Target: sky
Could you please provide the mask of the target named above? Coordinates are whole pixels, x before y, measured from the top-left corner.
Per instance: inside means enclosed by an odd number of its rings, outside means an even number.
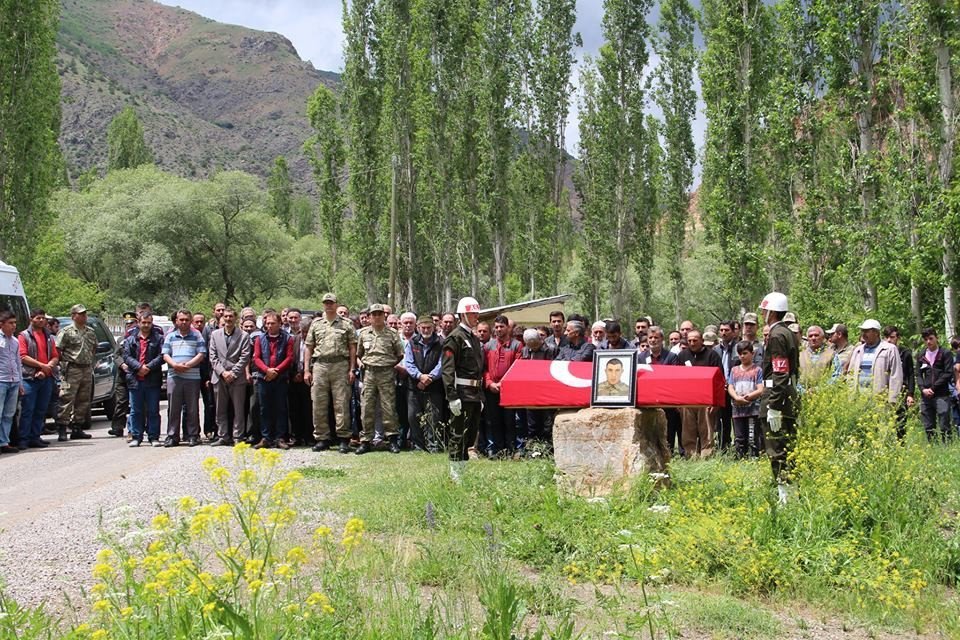
[[[317,70],[340,72],[343,68],[343,35],[341,25],[342,0],[159,0],[164,4],[181,7],[217,21],[261,30],[279,32],[291,41],[302,59],[310,61]],[[576,29],[581,35],[584,47],[577,52],[580,63],[585,55],[595,55],[602,43],[601,20],[603,12],[601,0],[578,0]],[[576,156],[579,133],[577,111],[578,95],[571,98],[571,110],[567,130],[567,151]],[[705,127],[701,105],[694,127],[694,138],[698,148],[702,145]],[[651,52],[650,67],[658,62]],[[576,83],[577,73],[575,69],[572,80]],[[650,112],[657,113],[656,109],[651,107]]]

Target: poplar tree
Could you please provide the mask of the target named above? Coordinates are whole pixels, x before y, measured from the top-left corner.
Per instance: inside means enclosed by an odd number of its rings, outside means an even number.
[[[141,165],[153,163],[153,155],[152,151],[145,141],[143,130],[135,111],[131,106],[127,106],[116,116],[112,119],[107,129],[108,155],[108,171],[134,168]]]
[[[292,211],[293,189],[286,158],[281,155],[276,158],[267,182],[269,197],[269,210],[272,216],[286,229],[292,229]]]
[[[334,92],[324,85],[320,85],[308,101],[307,117],[315,133],[304,145],[304,151],[311,165],[318,191],[319,203],[319,226],[328,242],[331,256],[331,277],[335,276],[339,266],[338,257],[343,236],[345,202],[342,187],[345,169],[345,150],[340,100]]]
[[[663,0],[660,6],[659,37],[654,40],[655,49],[661,60],[655,74],[656,84],[654,96],[664,118],[663,135],[664,142],[662,204],[665,214],[662,237],[670,282],[673,291],[674,315],[677,327],[681,321],[683,290],[682,260],[690,201],[689,190],[692,184],[696,155],[692,132],[692,124],[696,110],[696,93],[693,87],[693,76],[696,54],[693,40],[695,21],[693,10],[688,0]]]
[[[14,0],[0,0],[0,258],[12,262],[19,262],[29,256],[36,237],[33,232],[45,225],[48,200],[63,166],[57,142],[60,126],[60,84],[56,68],[56,36],[59,20],[60,3],[55,0],[33,0],[29,2]]]
[[[652,250],[651,238],[657,215],[654,195],[649,192],[652,186],[651,149],[655,134],[644,120],[645,82],[642,72],[648,60],[647,39],[649,32],[646,17],[651,5],[649,0],[605,0],[602,28],[605,41],[594,64],[589,65],[582,77],[584,92],[581,114],[581,163],[578,182],[587,245],[584,249],[586,267],[597,270],[589,276],[600,279],[612,273],[612,309],[615,317],[624,317],[628,310],[627,272],[630,264],[640,264],[641,293],[649,290],[649,260]]]

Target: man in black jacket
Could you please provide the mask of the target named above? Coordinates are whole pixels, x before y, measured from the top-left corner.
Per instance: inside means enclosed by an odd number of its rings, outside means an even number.
[[[953,379],[953,371],[954,359],[949,350],[940,347],[936,330],[927,327],[920,333],[927,347],[918,353],[916,364],[916,373],[917,385],[920,391],[920,407],[921,421],[929,439],[933,439],[937,435],[935,426],[939,425],[940,439],[945,439],[951,428],[951,411],[949,386]]]
[[[698,455],[702,458],[707,458],[713,453],[716,412],[714,407],[689,407],[682,410],[682,427],[681,438],[685,457],[690,458]],[[715,350],[704,345],[702,333],[695,329],[690,329],[687,334],[687,347],[681,351],[678,357],[678,365],[685,366],[722,367],[721,357]]]
[[[915,405],[915,395],[916,383],[913,358],[911,350],[899,344],[900,336],[898,327],[889,325],[883,328],[884,339],[898,348],[903,372],[903,398],[897,407],[897,427],[898,437],[902,438],[905,434],[906,410]]]

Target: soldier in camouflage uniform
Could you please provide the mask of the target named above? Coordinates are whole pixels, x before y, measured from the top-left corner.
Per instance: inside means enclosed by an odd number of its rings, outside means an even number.
[[[97,340],[93,330],[87,326],[86,308],[81,303],[71,307],[71,316],[73,324],[61,330],[57,338],[57,347],[60,352],[61,384],[60,398],[56,422],[60,441],[67,441],[67,428],[71,429],[70,439],[87,439],[92,436],[82,430],[90,426],[91,403],[93,391],[93,367],[97,344]]]
[[[140,330],[137,324],[138,319],[136,312],[124,312],[123,317],[125,326],[124,337],[119,343],[115,359],[118,369],[114,390],[114,410],[111,428],[107,433],[116,437],[122,437],[125,429],[128,425],[128,418],[130,409],[129,394],[127,383],[127,366],[123,359],[122,350],[123,340]]]
[[[399,436],[397,428],[395,366],[403,359],[404,347],[398,332],[386,325],[384,305],[374,304],[370,306],[371,325],[360,330],[358,338],[358,358],[363,366],[363,387],[361,396],[363,432],[361,438],[361,446],[355,451],[359,455],[371,451],[375,427],[375,416],[377,403],[379,402],[385,437],[390,441],[389,449],[393,453],[400,453]]]
[[[349,442],[352,434],[349,422],[349,405],[352,385],[355,379],[357,337],[355,329],[349,321],[336,314],[337,297],[332,293],[325,293],[322,299],[325,312],[311,324],[306,337],[303,362],[304,382],[311,386],[314,432],[317,443],[313,448],[314,452],[330,449],[330,434],[328,428],[328,415],[331,393],[335,420],[336,435],[341,453],[350,453]]]

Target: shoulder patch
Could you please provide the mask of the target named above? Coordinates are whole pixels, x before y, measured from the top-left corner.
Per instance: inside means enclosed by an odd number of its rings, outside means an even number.
[[[774,373],[790,373],[790,367],[789,358],[782,356],[773,356],[771,359],[772,368]]]

